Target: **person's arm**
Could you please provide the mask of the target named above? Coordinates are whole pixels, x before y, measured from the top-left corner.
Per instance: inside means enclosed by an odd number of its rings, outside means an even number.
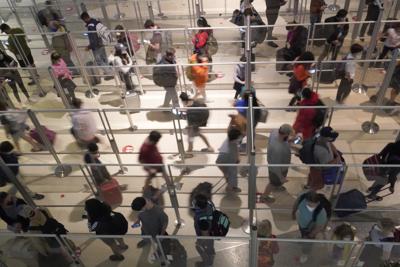
[[[298,207],[300,203],[299,204],[299,200],[301,196],[301,194],[295,201],[292,208],[292,219],[295,220],[296,220],[296,214]]]
[[[233,74],[234,81],[241,84],[245,84],[245,82],[239,79],[240,73],[240,68],[237,64],[235,67],[234,76]]]

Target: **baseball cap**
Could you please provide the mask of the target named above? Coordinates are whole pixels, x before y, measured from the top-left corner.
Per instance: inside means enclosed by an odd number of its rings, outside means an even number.
[[[290,135],[293,131],[293,129],[291,125],[287,124],[282,124],[284,125],[281,125],[279,129],[279,133],[285,135]]]
[[[323,127],[320,131],[320,136],[330,138],[336,139],[339,135],[339,133],[335,131],[334,131],[332,127]]]

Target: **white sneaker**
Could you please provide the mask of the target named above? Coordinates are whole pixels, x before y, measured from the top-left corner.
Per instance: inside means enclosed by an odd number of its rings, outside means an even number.
[[[303,264],[306,262],[307,262],[308,258],[308,256],[306,255],[301,255],[299,261],[302,265]]]

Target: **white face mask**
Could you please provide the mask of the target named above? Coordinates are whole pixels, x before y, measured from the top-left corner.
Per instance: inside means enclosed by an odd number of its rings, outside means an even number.
[[[306,205],[306,208],[311,212],[313,212],[316,208],[317,207],[312,207],[308,205]]]

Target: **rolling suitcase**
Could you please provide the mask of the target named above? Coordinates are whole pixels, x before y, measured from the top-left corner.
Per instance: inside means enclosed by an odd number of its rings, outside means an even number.
[[[276,62],[283,61],[290,61],[294,60],[293,52],[289,49],[287,47],[283,47],[285,48],[278,49],[276,53]],[[276,71],[278,72],[290,70],[292,64],[288,63],[276,63]],[[284,73],[279,73],[282,74],[286,74]]]
[[[365,176],[368,181],[375,181],[377,178],[382,177],[381,170],[379,167],[371,166],[367,166],[369,167],[362,167],[362,170]],[[364,160],[363,163],[364,164],[372,165],[381,164],[381,161],[378,154],[375,154],[370,157]]]
[[[123,108],[132,109],[139,109],[141,106],[140,96],[136,92],[132,91],[127,91],[124,97],[122,97],[123,104]],[[132,113],[136,113],[140,111],[138,110],[131,110],[128,112]]]
[[[99,186],[99,194],[101,199],[110,206],[114,209],[122,204],[122,194],[119,183],[116,179],[112,178],[111,180],[103,183]]]
[[[99,70],[96,68],[92,68],[95,65],[93,61],[90,61],[88,62],[84,65],[91,68],[87,68],[86,67],[86,71],[88,75],[88,79],[91,86],[93,86],[97,85],[101,83],[101,78]],[[86,81],[87,80],[83,79],[83,82],[86,83]]]
[[[367,203],[365,197],[363,193],[356,189],[354,189],[347,192],[339,194],[337,201],[336,207],[335,208],[335,212],[338,217],[344,217],[354,213],[360,212],[362,210],[367,208]],[[350,209],[348,210],[343,210],[345,209]]]

